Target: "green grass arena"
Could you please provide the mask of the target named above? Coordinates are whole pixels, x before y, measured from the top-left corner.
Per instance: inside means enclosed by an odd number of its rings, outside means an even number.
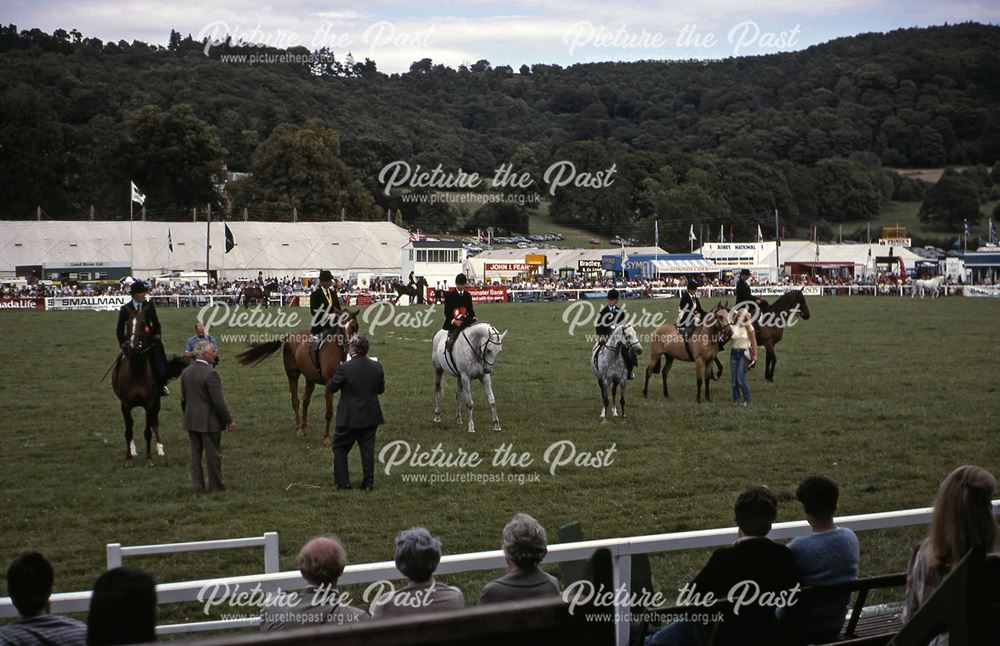
[[[437,309],[420,328],[388,324],[373,331],[371,353],[384,364],[387,385],[382,404],[387,422],[377,435],[375,492],[333,490],[331,449],[321,446],[323,400],[314,396],[308,438],[296,438],[280,353],[254,368],[239,365],[234,357],[243,347],[228,335],[278,333],[281,328],[212,328],[220,342],[220,375],[239,429],[222,440],[228,492],[200,497],[191,492],[187,438],[181,426],[179,384],[163,402],[160,431],[167,453],[151,468],[124,469],[123,423],[109,381],[100,379],[116,356],[115,312],[1,312],[0,327],[4,340],[0,487],[3,513],[0,543],[4,563],[29,548],[43,552],[56,568],[56,592],[89,589],[104,567],[107,542],[136,545],[280,533],[283,570],[294,569],[297,549],[316,533],[335,533],[345,542],[351,563],[391,560],[396,532],[420,524],[443,540],[445,554],[499,549],[502,525],[517,511],[529,512],[543,523],[554,543],[558,526],[580,519],[587,538],[606,538],[732,526],[732,500],[743,487],[762,482],[780,494],[779,522],[803,518],[793,490],[805,475],[824,473],[841,484],[840,515],[930,506],[939,481],[959,464],[974,463],[1000,474],[998,301],[972,298],[810,297],[811,318],[789,329],[779,347],[775,383],[765,384],[762,364],[750,374],[753,407],[731,407],[728,363],[709,403],[696,404],[693,364],[676,362],[670,374],[671,399],[662,399],[657,375],[643,401],[641,376],[650,348],[646,338],[638,378],[627,388],[628,420],[599,423],[601,400],[589,366],[592,326],[570,333],[562,319],[567,303],[482,305],[477,314],[508,333],[493,378],[503,433],[492,433],[483,388],[474,383],[476,435],[454,423],[454,381],[446,377],[442,425],[434,425],[430,339],[441,323]],[[261,549],[132,558],[125,563],[148,568],[160,583],[262,572]],[[862,576],[901,571],[925,527],[860,533]],[[394,439],[447,452],[479,452],[485,463],[474,469],[397,467],[387,476],[377,452]],[[706,550],[654,556],[654,587],[672,595],[706,561]],[[168,354],[181,353],[199,310],[160,308]],[[543,456],[551,444],[565,440],[609,464],[599,468],[569,465],[551,471]],[[524,474],[518,482],[410,482],[406,474],[429,474]],[[475,604],[481,586],[500,572],[442,577],[464,589],[467,605]],[[495,467],[489,462],[503,443],[533,458],[529,467]],[[198,603],[161,607],[161,622],[205,620]],[[628,312],[644,307],[673,321],[677,301],[627,301]],[[357,450],[351,453],[351,479],[361,478]],[[137,445],[142,456],[142,412],[137,410]]]

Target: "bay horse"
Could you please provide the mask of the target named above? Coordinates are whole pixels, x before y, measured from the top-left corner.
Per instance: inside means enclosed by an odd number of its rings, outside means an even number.
[[[784,329],[792,324],[793,317],[797,314],[807,321],[811,315],[805,298],[801,290],[794,290],[785,293],[771,304],[762,308],[762,312],[754,317],[758,345],[766,348],[765,377],[766,381],[773,382],[775,366],[777,361],[775,349],[776,344],[782,340]],[[756,313],[751,310],[751,316]]]
[[[161,404],[161,391],[150,354],[153,348],[154,340],[152,330],[147,326],[144,309],[131,315],[126,324],[126,328],[129,332],[126,346],[113,366],[111,385],[120,402],[122,415],[125,423],[125,437],[126,469],[133,466],[133,456],[137,454],[134,442],[134,421],[131,412],[133,408],[142,407],[145,412],[144,438],[146,442],[146,467],[152,467],[151,442],[155,433],[158,456],[165,455],[159,432],[158,416]],[[173,357],[167,363],[167,379],[176,378],[188,362],[181,358]]]
[[[272,282],[266,284],[262,287],[258,284],[254,283],[246,285],[240,292],[237,301],[238,305],[246,306],[252,301],[263,304],[265,308],[269,307],[269,301],[272,294],[278,291],[278,285]]]
[[[331,331],[326,334],[318,353],[319,367],[314,361],[310,347],[311,335],[309,329],[291,333],[280,339],[266,342],[251,342],[249,348],[236,357],[241,365],[256,365],[278,350],[283,348],[283,361],[295,418],[296,437],[304,438],[308,431],[308,410],[315,386],[320,385],[325,395],[325,432],[321,442],[326,446],[331,442],[330,426],[333,413],[333,394],[327,391],[325,386],[332,378],[337,366],[344,361],[347,344],[359,331],[357,311],[341,310],[331,316],[337,320]],[[305,377],[305,389],[303,394],[301,416],[298,389],[299,376]]]
[[[616,404],[617,391],[620,387],[621,419],[626,420],[625,405],[625,395],[628,373],[622,351],[628,347],[636,356],[641,355],[643,349],[634,328],[629,324],[613,326],[605,344],[595,342],[592,353],[592,369],[601,390],[603,406],[600,416],[602,423],[606,422],[610,395],[611,415],[617,417],[618,411]]]
[[[475,433],[471,382],[474,378],[483,384],[491,410],[492,428],[496,433],[502,430],[497,413],[491,377],[496,360],[503,348],[503,342],[506,332],[501,333],[491,324],[479,321],[460,331],[449,354],[446,350],[447,331],[442,329],[437,332],[432,341],[432,362],[435,372],[435,400],[434,423],[441,423],[440,406],[443,374],[445,370],[457,378],[456,395],[456,417],[458,424],[462,425],[461,397],[464,391],[469,418],[467,432]]]
[[[652,338],[650,360],[646,368],[643,398],[647,398],[650,375],[661,372],[661,360],[664,364],[662,369],[663,397],[669,397],[667,377],[674,360],[695,362],[697,386],[697,401],[701,403],[701,390],[704,383],[705,400],[710,401],[710,381],[722,376],[722,364],[717,359],[721,344],[728,340],[732,335],[727,303],[717,305],[704,316],[702,320],[693,330],[686,343],[674,324],[663,324],[655,329]],[[712,368],[713,364],[718,367],[717,375]]]
[[[412,305],[415,301],[418,304],[424,304],[424,298],[425,290],[428,284],[424,277],[420,277],[414,285],[404,285],[398,282],[393,284],[393,288],[396,293],[396,297],[392,301],[394,305],[399,299],[403,295],[408,296]]]

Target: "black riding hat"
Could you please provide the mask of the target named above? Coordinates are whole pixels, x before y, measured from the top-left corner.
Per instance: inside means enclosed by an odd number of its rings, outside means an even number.
[[[467,276],[463,273],[461,273],[456,276],[455,281],[455,285],[467,285]]]
[[[141,281],[136,281],[131,284],[130,289],[130,294],[133,295],[140,293],[147,293],[148,289],[146,285]]]
[[[690,278],[687,282],[687,289],[690,290],[697,289],[700,285],[700,284],[696,279]]]
[[[607,299],[610,300],[618,300],[619,298],[619,293],[617,289],[612,289],[608,291],[607,295]]]
[[[745,268],[741,269],[740,274],[741,277],[745,276],[749,276],[751,273],[749,269]]]
[[[322,270],[319,275],[319,281],[332,281],[333,277],[332,273],[328,270]]]

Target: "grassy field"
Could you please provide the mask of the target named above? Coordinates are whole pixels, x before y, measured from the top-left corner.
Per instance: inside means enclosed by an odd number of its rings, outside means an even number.
[[[811,298],[812,318],[790,329],[780,347],[775,384],[765,384],[761,370],[750,373],[754,407],[731,407],[726,384],[716,385],[714,402],[696,404],[692,364],[675,364],[670,398],[641,399],[641,380],[629,386],[629,420],[599,424],[600,399],[589,369],[588,328],[571,336],[561,318],[566,304],[516,304],[481,306],[480,316],[509,331],[494,379],[504,433],[490,433],[482,388],[475,385],[477,434],[464,433],[453,423],[434,426],[429,340],[437,326],[421,328],[386,326],[374,331],[372,351],[385,365],[388,389],[382,400],[387,423],[378,433],[379,448],[396,439],[449,451],[478,451],[488,458],[503,442],[534,457],[533,465],[518,469],[481,466],[472,473],[523,473],[540,481],[523,484],[404,483],[404,474],[463,471],[407,468],[377,473],[375,493],[333,490],[331,450],[320,446],[322,400],[313,406],[311,435],[296,439],[279,357],[251,369],[236,364],[237,342],[223,342],[220,371],[239,429],[224,438],[226,494],[199,497],[192,493],[178,395],[165,399],[161,420],[167,455],[153,468],[123,469],[123,425],[109,383],[100,378],[115,356],[114,313],[1,312],[0,332],[7,341],[0,373],[2,390],[0,499],[4,513],[0,559],[5,565],[24,549],[39,549],[55,563],[58,591],[89,589],[104,565],[105,543],[144,544],[281,533],[282,569],[293,569],[296,550],[312,535],[333,531],[346,542],[351,563],[391,560],[394,535],[403,528],[423,524],[442,539],[446,554],[499,548],[502,525],[517,511],[532,513],[555,535],[557,526],[579,519],[589,539],[730,526],[733,496],[748,484],[766,483],[781,496],[780,521],[802,518],[793,490],[803,476],[823,472],[842,484],[840,514],[852,514],[927,506],[940,480],[958,464],[977,463],[1000,475],[1000,423],[997,376],[1000,346],[994,333],[1000,308],[994,299]],[[262,571],[259,549],[126,559],[151,571],[162,582]],[[863,533],[861,569],[865,575],[901,570],[923,528]],[[561,467],[552,476],[542,458],[546,448],[560,440],[571,440],[578,451],[617,450],[607,468]],[[653,558],[656,589],[673,591],[699,569],[707,553],[694,551]],[[196,310],[160,310],[168,346],[179,351],[196,317]],[[494,572],[447,578],[463,588],[470,603]],[[168,621],[203,619],[197,607],[165,606],[161,614]],[[632,301],[629,310],[645,306],[674,319],[675,303]],[[452,383],[446,384],[445,413],[452,411]],[[355,483],[361,476],[356,452],[350,461]],[[213,335],[263,331],[214,328]]]

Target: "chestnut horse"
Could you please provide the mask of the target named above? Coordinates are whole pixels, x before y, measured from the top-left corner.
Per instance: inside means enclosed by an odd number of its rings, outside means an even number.
[[[803,320],[808,320],[812,316],[801,289],[787,292],[768,306],[763,307],[763,312],[754,318],[758,345],[766,348],[765,379],[769,382],[773,382],[775,366],[777,361],[775,349],[776,344],[782,340],[785,327],[791,326],[794,315],[798,314]],[[756,314],[751,309],[751,315]]]
[[[137,454],[134,442],[134,421],[131,412],[133,408],[142,407],[145,412],[144,438],[146,442],[146,467],[152,467],[151,442],[155,433],[158,454],[163,457],[164,453],[159,433],[158,415],[160,410],[161,391],[150,355],[154,341],[152,331],[145,323],[145,310],[140,310],[129,318],[125,326],[128,331],[127,346],[113,366],[111,385],[120,402],[122,415],[125,423],[125,437],[126,467],[133,467],[133,456]],[[186,360],[175,357],[167,361],[167,376],[171,379],[177,377],[186,365]]]
[[[304,437],[308,430],[308,411],[314,389],[318,385],[323,389],[325,396],[325,431],[322,441],[327,446],[331,440],[330,427],[333,411],[333,395],[324,387],[332,378],[337,367],[345,358],[344,354],[349,341],[359,330],[356,312],[344,310],[331,315],[337,320],[331,331],[327,333],[318,353],[319,367],[315,364],[310,348],[311,336],[309,330],[296,331],[276,341],[250,343],[250,348],[236,357],[242,365],[255,365],[283,347],[284,368],[287,377],[292,406],[295,416],[295,429],[298,437]],[[305,389],[302,399],[302,411],[300,416],[298,385],[300,375],[305,377]]]
[[[674,360],[691,361],[695,362],[697,381],[697,400],[701,402],[701,392],[703,383],[706,401],[710,401],[710,380],[719,378],[722,373],[722,364],[717,360],[720,345],[732,336],[732,328],[729,318],[728,304],[719,304],[706,314],[700,324],[695,327],[686,344],[675,325],[664,324],[654,330],[652,338],[650,360],[645,371],[645,379],[643,397],[647,397],[650,375],[661,372],[661,359],[666,360],[662,370],[663,396],[669,398],[667,376]],[[712,368],[713,362],[718,368],[718,373],[714,374]]]

